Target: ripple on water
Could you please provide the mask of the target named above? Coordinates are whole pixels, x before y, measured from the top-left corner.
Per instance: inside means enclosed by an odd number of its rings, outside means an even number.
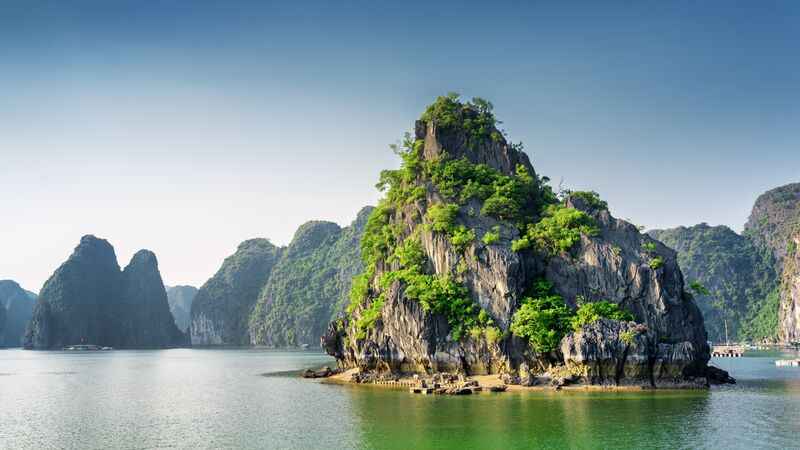
[[[410,395],[407,391],[332,384],[298,378],[299,369],[331,364],[331,359],[321,353],[254,350],[178,350],[114,352],[77,358],[58,352],[0,351],[0,425],[0,448],[157,448],[162,447],[235,448],[520,448],[543,447],[592,448],[794,448],[800,414],[800,369],[774,367],[775,357],[750,357],[714,362],[738,379],[737,385],[714,387],[708,391],[567,391],[487,393],[464,397]]]

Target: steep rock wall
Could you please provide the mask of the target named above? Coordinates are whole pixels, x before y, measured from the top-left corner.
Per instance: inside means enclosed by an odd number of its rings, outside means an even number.
[[[453,226],[476,234],[467,244],[454,245],[452,237],[436,230],[430,216],[431,206],[447,202],[437,182],[426,177],[422,168],[416,181],[424,196],[416,196],[401,205],[382,210],[387,224],[397,235],[395,239],[398,245],[417,235],[425,255],[424,273],[456,279],[500,333],[456,335],[454,325],[444,315],[431,313],[414,292],[410,299],[407,285],[396,280],[386,287],[384,279],[402,268],[397,256],[376,260],[365,298],[353,305],[351,315],[331,323],[322,339],[322,345],[344,368],[357,367],[363,371],[415,373],[456,372],[472,374],[493,373],[516,373],[521,369],[534,374],[565,366],[565,356],[569,356],[573,374],[581,373],[580,356],[565,355],[563,349],[582,348],[581,355],[593,353],[611,337],[589,341],[575,343],[575,332],[564,337],[562,350],[538,355],[527,342],[510,332],[510,325],[528,288],[540,275],[552,282],[570,309],[580,302],[610,301],[634,313],[641,330],[633,350],[617,346],[610,351],[619,360],[641,361],[630,378],[632,384],[669,387],[705,386],[709,353],[701,312],[683,289],[683,278],[677,265],[675,252],[639,233],[634,226],[576,198],[569,198],[565,207],[588,212],[595,220],[600,232],[593,236],[583,235],[569,253],[550,255],[537,251],[512,251],[511,244],[520,239],[521,231],[513,224],[484,213],[486,204],[477,197],[460,201]],[[473,164],[486,164],[510,176],[520,169],[536,177],[527,157],[490,127],[482,139],[462,127],[439,127],[435,119],[417,124],[413,148],[418,149],[423,162],[461,158]],[[462,119],[475,120],[477,116],[465,107]],[[628,329],[616,327],[613,333],[618,337]],[[584,381],[597,384],[599,378],[589,376]]]

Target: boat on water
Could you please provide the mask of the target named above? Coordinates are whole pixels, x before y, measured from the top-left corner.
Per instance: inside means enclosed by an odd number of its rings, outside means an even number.
[[[486,389],[491,392],[503,392],[507,390],[507,386],[505,385],[501,385],[503,386],[490,386]]]
[[[94,351],[109,350],[113,350],[113,347],[101,346],[93,344],[76,344],[78,345],[73,345],[65,347],[64,346],[64,350],[73,351]]]
[[[742,357],[746,348],[742,345],[731,345],[728,338],[727,321],[725,323],[725,329],[726,345],[721,345],[713,346],[711,353],[712,357]]]

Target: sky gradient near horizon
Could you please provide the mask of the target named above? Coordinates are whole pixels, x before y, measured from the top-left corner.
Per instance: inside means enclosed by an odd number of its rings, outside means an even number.
[[[754,199],[765,190],[800,179],[800,2],[790,1],[619,2],[559,2],[559,6],[525,2],[398,2],[120,1],[0,0],[0,189],[4,214],[0,226],[0,279],[11,279],[36,292],[86,233],[110,240],[123,267],[140,247],[155,251],[165,283],[201,285],[245,238],[267,237],[277,244],[287,244],[298,225],[313,218],[348,224],[360,208],[380,198],[374,187],[379,170],[399,165],[388,146],[410,129],[426,105],[449,90],[490,99],[511,141],[523,141],[536,171],[571,189],[597,190],[615,215],[653,229],[708,222],[741,230]]]

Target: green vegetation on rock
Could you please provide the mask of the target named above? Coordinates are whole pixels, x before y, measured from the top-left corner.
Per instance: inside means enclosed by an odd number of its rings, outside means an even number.
[[[600,318],[630,321],[634,320],[634,316],[630,313],[621,309],[618,305],[605,300],[580,304],[576,312],[571,310],[564,302],[562,297],[555,291],[552,283],[541,279],[535,282],[530,296],[524,297],[521,301],[521,306],[515,315],[510,328],[511,332],[518,336],[529,340],[535,351],[542,353],[547,353],[556,349],[565,335],[572,329],[579,332],[584,325],[590,325]]]
[[[585,303],[580,304],[576,312],[575,317],[572,321],[572,326],[574,330],[579,331],[585,325],[590,325],[600,318],[606,318],[616,320],[632,321],[635,319],[632,314],[622,309],[616,304],[603,299],[602,301]]]
[[[443,148],[438,156],[423,160],[424,142],[406,134],[402,141],[392,147],[401,160],[400,169],[382,171],[377,187],[386,194],[369,218],[361,245],[367,272],[356,278],[351,288],[349,313],[354,316],[360,340],[380,319],[379,309],[385,300],[384,294],[395,280],[405,287],[404,294],[407,299],[418,300],[426,311],[446,317],[454,339],[459,340],[468,330],[471,336],[485,335],[489,340],[499,338],[500,334],[484,311],[475,304],[468,289],[459,282],[468,269],[465,258],[466,249],[477,240],[478,233],[460,220],[464,216],[473,217],[477,209],[472,202],[479,201],[480,215],[520,230],[521,238],[511,244],[514,251],[529,249],[553,253],[568,252],[583,234],[593,236],[599,232],[594,219],[588,213],[566,206],[566,202],[558,202],[546,178],[537,178],[525,165],[517,164],[509,175],[487,164],[472,162],[465,157],[453,158]],[[420,119],[445,129],[465,131],[474,142],[505,142],[500,132],[494,131],[497,120],[492,116],[492,104],[479,98],[462,104],[454,93],[440,98],[426,109]],[[422,230],[407,219],[424,212],[424,231],[446,235],[454,251],[462,255],[454,274],[426,274],[427,258],[416,237]],[[577,194],[592,206],[605,210],[608,206],[593,192]],[[480,242],[490,246],[500,239],[500,226],[482,235]],[[399,269],[382,266],[399,260]],[[374,281],[378,264],[382,267],[380,279]]]
[[[560,203],[550,205],[543,211],[541,220],[534,223],[528,224],[526,232],[521,238],[512,244],[512,250],[517,251],[524,250],[536,245],[552,254],[569,252],[579,240],[582,234],[589,236],[595,236],[600,233],[594,219],[586,213],[577,209],[569,208]]]

